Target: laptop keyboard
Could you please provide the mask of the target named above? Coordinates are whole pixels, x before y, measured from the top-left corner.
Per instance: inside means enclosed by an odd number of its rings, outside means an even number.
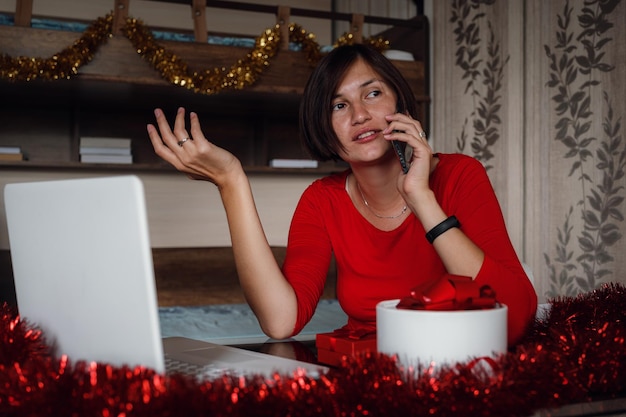
[[[165,359],[165,366],[166,374],[171,375],[176,373],[194,377],[199,381],[211,380],[219,378],[226,374],[237,376],[244,376],[242,372],[217,366],[213,364],[200,365],[174,359],[166,356]]]

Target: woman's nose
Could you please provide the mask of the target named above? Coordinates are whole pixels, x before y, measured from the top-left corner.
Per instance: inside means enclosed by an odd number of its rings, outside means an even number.
[[[353,123],[355,124],[359,124],[369,120],[370,116],[368,111],[367,110],[364,105],[360,104],[356,104],[354,105],[353,106]]]

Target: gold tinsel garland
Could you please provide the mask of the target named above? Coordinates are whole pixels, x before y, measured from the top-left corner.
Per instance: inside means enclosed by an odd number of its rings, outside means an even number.
[[[92,60],[99,47],[105,43],[112,34],[112,14],[95,20],[78,40],[72,45],[46,59],[20,56],[16,58],[0,53],[0,78],[11,81],[31,81],[37,79],[49,80],[68,79],[77,74],[80,67]]]
[[[241,90],[254,84],[276,55],[280,42],[280,25],[267,29],[256,39],[254,48],[228,68],[211,68],[193,72],[187,63],[155,41],[152,32],[138,19],[128,18],[122,32],[131,42],[139,55],[148,61],[160,74],[169,83],[189,89],[201,94],[215,94],[223,90],[234,89]],[[20,81],[68,79],[77,74],[80,67],[90,62],[98,50],[112,35],[113,15],[109,14],[94,21],[74,44],[48,58],[19,57],[15,58],[5,54],[0,54],[0,78],[13,82]],[[309,64],[314,65],[322,56],[319,45],[315,40],[315,35],[306,31],[296,24],[289,24],[289,41],[300,44]],[[381,38],[369,38],[364,41],[381,51],[389,47],[389,42]],[[354,43],[354,34],[347,33],[337,40],[334,46]]]

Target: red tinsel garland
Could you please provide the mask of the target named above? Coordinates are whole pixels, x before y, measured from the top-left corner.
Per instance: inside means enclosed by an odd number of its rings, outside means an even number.
[[[114,367],[107,364],[73,363],[67,358],[54,359],[42,333],[18,316],[5,304],[0,311],[0,415],[153,416],[159,415],[272,416],[405,416],[409,415],[516,416],[528,415],[539,409],[601,398],[626,397],[626,288],[620,284],[607,284],[601,288],[579,296],[551,300],[551,310],[545,318],[534,323],[525,340],[487,367],[476,366],[475,361],[437,369],[400,370],[392,357],[379,354],[365,354],[323,374],[316,379],[303,375],[277,375],[269,381],[260,377],[240,378],[228,375],[213,381],[198,382],[182,375],[164,376],[145,368]]]

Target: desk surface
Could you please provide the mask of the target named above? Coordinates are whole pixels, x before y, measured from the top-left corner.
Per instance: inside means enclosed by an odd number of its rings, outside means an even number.
[[[618,399],[603,400],[586,403],[581,403],[568,405],[551,410],[543,410],[534,414],[534,417],[592,417],[601,416],[622,417],[626,416],[626,398],[616,398]]]

